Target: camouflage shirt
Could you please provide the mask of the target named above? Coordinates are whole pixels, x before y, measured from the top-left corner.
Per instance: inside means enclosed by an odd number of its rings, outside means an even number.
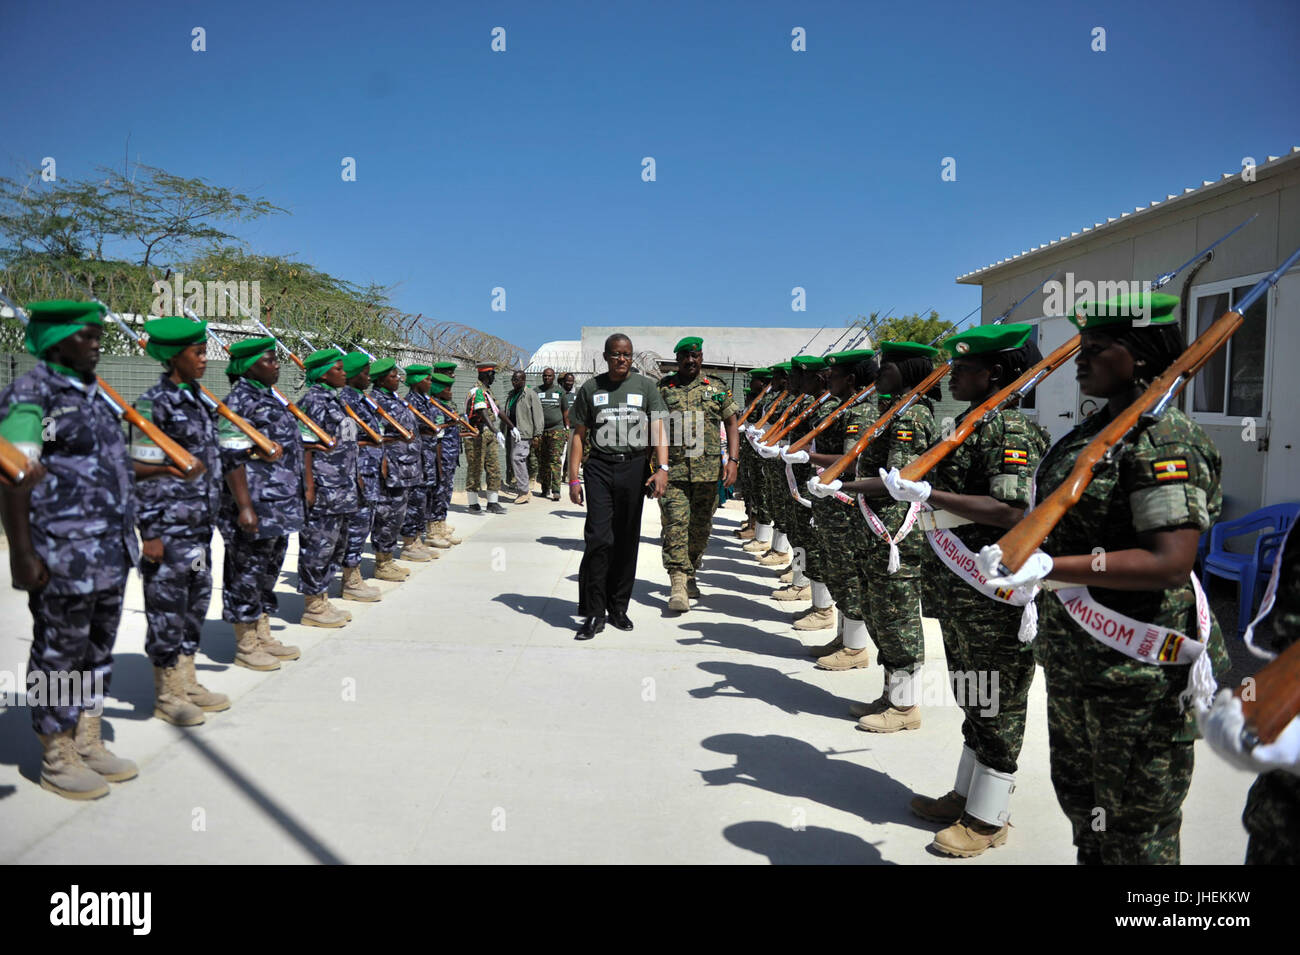
[[[256,539],[266,539],[296,533],[304,525],[303,456],[301,434],[297,420],[273,394],[269,388],[248,378],[238,378],[225,400],[227,406],[284,449],[283,457],[272,463],[258,456],[252,442],[223,417],[218,425],[223,468],[226,472],[244,464],[251,501],[260,522]],[[224,537],[231,537],[238,530],[237,519],[238,509],[233,495],[223,481],[221,510],[218,516],[218,525]]]
[[[312,472],[315,495],[314,511],[324,514],[347,514],[355,512],[359,507],[357,482],[358,468],[357,425],[346,413],[341,390],[318,381],[310,387],[299,402],[300,409],[329,434],[337,438],[334,451],[314,450],[312,454]]]
[[[486,428],[490,431],[500,431],[501,426],[497,411],[499,407],[490,389],[478,380],[470,390],[466,400],[466,419],[477,427],[479,426],[475,418],[475,411],[481,411],[488,424]]]
[[[729,389],[699,373],[693,381],[683,382],[676,373],[659,380],[660,393],[667,408],[669,481],[714,482],[720,478],[722,445],[721,428],[727,418],[739,412]]]
[[[165,372],[157,384],[148,389],[135,403],[136,410],[205,465],[206,473],[190,481],[169,475],[136,480],[136,494],[139,501],[137,519],[141,539],[168,538],[183,536],[209,538],[220,506],[222,479],[222,469],[215,413],[204,404],[198,392],[191,387],[176,385]],[[133,428],[131,432],[131,458],[144,464],[163,465],[169,463],[161,449],[142,432]]]
[[[439,445],[444,451],[450,447],[459,453],[461,446],[461,439],[460,426],[454,423],[439,432]],[[455,421],[451,417],[431,404],[431,411],[429,415],[434,422],[440,424],[450,421]],[[443,404],[451,408],[450,401],[439,401]]]
[[[433,431],[417,418],[422,456],[424,479],[425,483],[433,483],[436,479],[437,471],[437,458],[440,441],[440,432]],[[435,423],[440,423],[437,413],[426,397],[416,390],[409,390],[405,399],[423,415]]]
[[[417,436],[411,441],[396,440],[384,443],[384,454],[387,462],[385,484],[389,488],[411,487],[424,483],[423,449],[417,430],[417,420],[412,412],[398,396],[376,385],[371,391],[371,396],[382,409],[405,428]],[[386,422],[387,434],[396,434],[396,430]]]
[[[358,440],[368,442],[358,446],[358,472],[364,486],[364,497],[367,502],[373,502],[378,488],[383,451],[382,447],[368,443],[369,439],[357,426]],[[376,433],[382,435],[384,430],[379,418],[369,406],[361,391],[346,385],[340,392],[343,401],[349,407]]]
[[[904,412],[893,419],[882,433],[877,436],[857,460],[856,473],[859,478],[879,477],[879,469],[903,468],[926,449],[934,440],[936,433],[932,401],[923,395]],[[870,497],[866,501],[891,533],[895,533],[905,519],[909,506],[906,502],[896,501],[885,492],[878,496]],[[878,403],[879,412],[876,419],[895,404],[897,399],[882,397]]]
[[[0,393],[0,420],[6,420],[17,411],[30,419],[35,428],[23,443],[38,445],[47,476],[32,489],[30,500],[30,532],[33,549],[49,570],[50,578],[45,590],[52,594],[85,594],[124,587],[128,570],[138,562],[139,554],[135,531],[135,497],[122,426],[92,383],[88,385],[42,362]]]

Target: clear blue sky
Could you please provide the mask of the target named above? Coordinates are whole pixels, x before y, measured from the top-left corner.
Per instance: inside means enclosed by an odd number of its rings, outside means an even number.
[[[1299,3],[1283,2],[899,3],[573,3],[210,2],[6,4],[0,18],[7,56],[0,167],[7,175],[54,155],[62,177],[133,159],[266,197],[292,213],[236,228],[255,252],[291,255],[352,281],[396,284],[395,303],[408,311],[476,326],[530,349],[549,339],[577,338],[581,325],[838,325],[872,309],[933,307],[955,321],[978,304],[978,290],[954,284],[954,276],[1099,220],[1300,143]],[[807,312],[790,312],[793,286],[807,288]],[[192,27],[207,29],[207,52],[190,51]],[[490,311],[492,287],[507,289],[507,312]],[[641,157],[656,157],[657,182],[641,180]],[[490,51],[491,29],[506,28],[507,52]],[[791,29],[807,30],[807,53],[791,51]],[[339,177],[344,156],[357,158],[357,182]],[[1105,54],[1089,49],[1094,26],[1107,30]],[[955,157],[957,182],[941,182],[940,162]]]

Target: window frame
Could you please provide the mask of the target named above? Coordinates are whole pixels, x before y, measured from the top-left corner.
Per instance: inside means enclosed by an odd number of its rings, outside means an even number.
[[[1225,366],[1224,389],[1221,395],[1223,412],[1194,411],[1196,377],[1192,378],[1183,390],[1179,404],[1192,419],[1203,426],[1240,427],[1245,416],[1228,414],[1231,383],[1230,375],[1233,341],[1230,337],[1225,346]],[[1199,298],[1228,293],[1231,308],[1237,304],[1232,298],[1232,290],[1239,287],[1251,288],[1270,273],[1266,271],[1195,285],[1189,290],[1187,314],[1185,318],[1185,335],[1190,346],[1193,332],[1199,335],[1199,330],[1192,327],[1192,320],[1198,313]],[[1265,311],[1265,333],[1261,410],[1252,417],[1257,427],[1262,427],[1269,419],[1271,408],[1272,353],[1275,330],[1272,289],[1263,296]]]

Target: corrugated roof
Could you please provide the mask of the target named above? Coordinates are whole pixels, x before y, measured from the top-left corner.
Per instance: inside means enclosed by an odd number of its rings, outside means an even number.
[[[1233,180],[1240,181],[1241,171],[1224,172],[1219,180],[1204,180],[1200,187],[1186,187],[1181,194],[1168,194],[1164,200],[1153,200],[1146,206],[1138,206],[1131,212],[1123,212],[1115,216],[1060,237],[959,276],[954,280],[958,283],[975,284],[971,280],[988,272],[1037,253],[1042,250],[1059,246],[1106,229],[1118,222],[1123,222],[1157,208],[1163,210],[1171,204],[1193,198],[1203,198],[1207,191],[1221,187]],[[1268,156],[1265,162],[1256,166],[1256,176],[1265,170],[1272,172],[1282,165],[1300,159],[1300,146],[1293,146],[1287,154],[1281,157],[1272,155]]]

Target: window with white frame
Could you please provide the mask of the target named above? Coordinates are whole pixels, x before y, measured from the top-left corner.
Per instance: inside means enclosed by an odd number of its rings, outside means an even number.
[[[1258,298],[1244,316],[1244,324],[1197,374],[1192,384],[1191,410],[1198,420],[1221,420],[1238,422],[1243,418],[1262,418],[1267,410],[1266,365],[1270,294]],[[1196,287],[1189,304],[1192,330],[1198,336],[1247,293],[1257,283],[1257,278],[1240,278]]]

